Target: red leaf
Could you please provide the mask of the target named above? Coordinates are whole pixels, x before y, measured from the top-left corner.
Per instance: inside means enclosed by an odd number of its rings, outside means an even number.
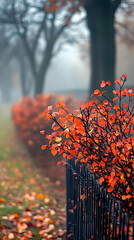
[[[127,107],[127,104],[125,103],[124,102],[123,107]]]
[[[64,114],[64,110],[62,109],[60,109],[59,112],[60,115]]]
[[[118,97],[114,97],[116,98],[113,98],[113,103],[117,98],[118,100]]]
[[[106,85],[105,81],[102,81],[101,86],[100,84],[101,88],[102,88],[106,86]]]
[[[115,81],[115,83],[120,84],[122,84],[122,80],[121,82],[120,78],[117,78]]]
[[[57,150],[55,149],[51,149],[52,156],[53,154],[55,156],[57,154]]]
[[[106,84],[110,86],[111,86],[111,82],[109,81],[107,81]]]
[[[41,149],[44,150],[46,149],[47,145],[42,145]]]
[[[45,132],[44,130],[41,130],[40,133],[41,134],[43,135]]]
[[[115,110],[119,109],[119,107],[120,106],[116,105],[113,107]]]
[[[122,77],[123,78],[127,78],[127,74],[123,74]]]
[[[83,200],[87,197],[86,196],[85,194],[81,194],[80,197],[81,200]]]
[[[99,94],[100,93],[99,89],[96,89],[94,92],[94,94]]]

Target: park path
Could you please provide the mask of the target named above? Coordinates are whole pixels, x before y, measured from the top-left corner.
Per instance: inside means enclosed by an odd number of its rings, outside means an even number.
[[[47,177],[43,175],[41,170],[36,168],[29,154],[19,139],[12,124],[10,106],[0,106],[0,240],[17,239],[26,240],[31,239],[38,240],[57,239],[59,240],[64,239],[65,233],[66,218],[65,209],[65,191],[60,192],[57,186]]]

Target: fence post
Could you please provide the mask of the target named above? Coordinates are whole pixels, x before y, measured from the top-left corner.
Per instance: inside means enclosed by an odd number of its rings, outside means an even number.
[[[66,235],[67,239],[71,239],[70,240],[72,239],[72,235],[70,234],[72,234],[71,225],[72,224],[71,221],[71,211],[70,213],[71,205],[71,190],[70,188],[72,180],[72,174],[70,169],[69,168],[68,162],[67,161],[66,168],[66,205],[67,203],[66,210],[66,217],[67,233]]]
[[[66,168],[66,183],[67,205],[67,240],[87,240],[91,239],[98,240],[134,240],[134,222],[129,220],[128,215],[121,211],[121,207],[120,202],[115,199],[111,194],[108,194],[106,189],[100,186],[98,181],[96,181],[94,175],[90,174],[89,169],[82,164],[80,165],[79,160],[72,159],[67,161]],[[130,231],[130,226],[132,230]]]

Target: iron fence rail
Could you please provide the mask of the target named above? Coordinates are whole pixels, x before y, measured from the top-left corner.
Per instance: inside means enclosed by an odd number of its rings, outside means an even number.
[[[67,200],[67,240],[88,240],[92,239],[97,240],[134,240],[134,222],[130,221],[128,215],[122,211],[120,202],[115,200],[110,194],[108,194],[105,188],[100,187],[98,181],[96,181],[94,176],[89,173],[88,168],[83,165],[80,166],[79,161],[71,160],[67,161],[66,168],[66,178]]]

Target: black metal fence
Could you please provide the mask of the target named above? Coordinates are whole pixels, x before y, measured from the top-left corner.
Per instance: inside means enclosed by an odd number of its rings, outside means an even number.
[[[134,222],[130,222],[128,215],[121,210],[120,202],[115,200],[111,195],[107,193],[106,189],[100,187],[99,183],[95,180],[94,176],[89,173],[88,168],[82,165],[80,169],[80,163],[74,159],[67,162],[66,167],[66,174],[67,196],[67,239],[72,240],[88,240],[92,239],[97,240],[134,240]]]

